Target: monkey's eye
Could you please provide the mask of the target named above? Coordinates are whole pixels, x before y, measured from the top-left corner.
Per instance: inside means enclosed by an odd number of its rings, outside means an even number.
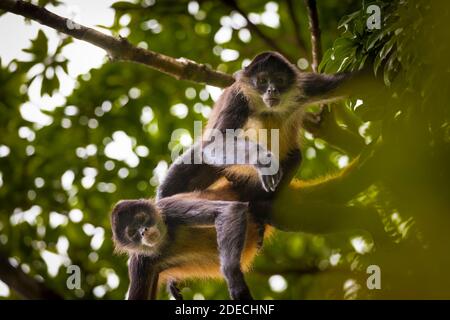
[[[257,81],[258,86],[262,86],[267,84],[267,78],[265,77],[259,77],[258,76]]]
[[[275,82],[277,86],[284,86],[286,83],[286,81],[284,77],[277,77],[276,79],[275,77]]]

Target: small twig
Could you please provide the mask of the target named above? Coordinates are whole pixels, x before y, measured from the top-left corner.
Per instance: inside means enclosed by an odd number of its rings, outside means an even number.
[[[322,56],[321,43],[320,45],[321,39],[321,33],[319,25],[318,13],[316,4],[316,0],[305,0],[305,4],[307,8],[309,21],[309,26],[311,34],[312,58],[312,68],[314,72],[318,72],[318,67],[320,63]]]

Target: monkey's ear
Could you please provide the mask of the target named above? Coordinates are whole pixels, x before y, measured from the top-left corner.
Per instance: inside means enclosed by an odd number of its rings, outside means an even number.
[[[314,73],[301,73],[299,77],[299,86],[303,94],[301,102],[305,104],[324,103],[346,98],[348,94],[346,87],[344,85],[352,75],[352,73],[339,73],[331,75]]]

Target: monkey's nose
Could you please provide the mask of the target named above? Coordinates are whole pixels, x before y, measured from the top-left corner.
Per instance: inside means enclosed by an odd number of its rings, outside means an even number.
[[[144,236],[146,232],[148,229],[149,228],[145,227],[141,229],[141,236]]]

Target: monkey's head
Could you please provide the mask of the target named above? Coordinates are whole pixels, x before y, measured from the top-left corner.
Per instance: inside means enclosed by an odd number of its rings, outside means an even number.
[[[166,226],[159,211],[151,200],[122,200],[114,208],[111,217],[111,221],[113,236],[116,248],[120,252],[126,252],[130,253],[135,252],[151,254],[157,253],[160,246],[164,241],[166,236],[167,230]]]
[[[282,55],[275,52],[265,52],[256,56],[250,64],[243,70],[241,79],[245,79],[248,84],[260,95],[265,105],[270,108],[275,108],[280,105],[282,105],[287,94],[291,93],[292,89],[296,89],[296,81],[298,72],[294,66],[285,58]]]
[[[283,56],[276,52],[265,52],[256,56],[248,66],[238,73],[237,78],[240,82],[244,84],[244,94],[251,99],[256,99],[264,102],[266,110],[278,111],[292,106],[305,105],[313,103],[318,103],[337,100],[342,98],[342,96],[335,96],[335,90],[342,82],[348,78],[351,74],[347,73],[341,73],[330,75],[306,72],[301,72]]]

